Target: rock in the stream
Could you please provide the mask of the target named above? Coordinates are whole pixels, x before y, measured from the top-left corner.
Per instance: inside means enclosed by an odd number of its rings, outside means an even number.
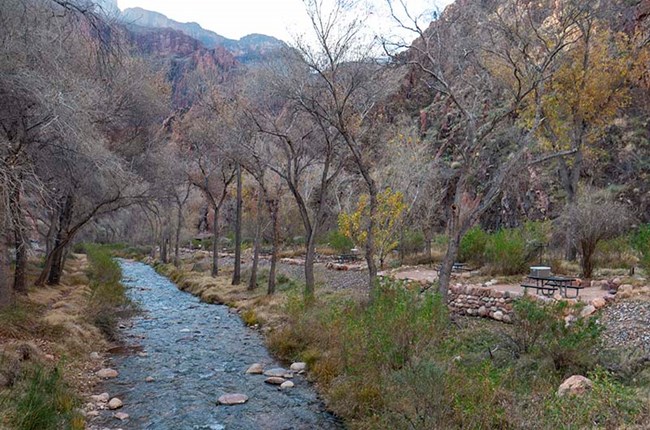
[[[561,397],[567,395],[579,396],[583,394],[589,390],[593,387],[593,382],[589,379],[583,376],[579,375],[573,375],[565,380],[559,387],[557,391],[557,395]]]
[[[118,376],[118,372],[116,370],[108,368],[107,368],[99,370],[96,374],[97,376],[103,379],[108,379],[115,378]]]
[[[286,379],[285,379],[281,377],[267,377],[269,378],[265,379],[265,383],[273,385],[281,385],[286,382],[287,382]]]
[[[219,397],[216,404],[225,405],[234,405],[243,404],[247,402],[249,398],[243,394],[236,393],[232,394],[225,394]]]
[[[118,412],[113,415],[116,419],[117,419],[122,421],[128,419],[129,417],[128,413]]]
[[[270,377],[291,378],[293,377],[293,374],[289,371],[283,368],[273,368],[265,371],[264,370],[264,375]]]
[[[97,403],[104,403],[108,402],[110,398],[109,394],[105,392],[106,393],[104,393],[97,395],[91,395],[91,400]]]
[[[264,372],[263,365],[259,363],[255,363],[251,365],[246,371],[247,374],[261,374]]]
[[[295,362],[291,364],[290,369],[292,371],[296,372],[305,371],[307,367],[306,363],[304,362]]]
[[[293,382],[291,381],[284,381],[280,386],[281,389],[287,389],[292,388],[295,386]]]
[[[109,401],[108,406],[108,408],[111,410],[115,410],[120,408],[123,406],[123,402],[118,398],[113,398]]]
[[[145,382],[150,383],[155,381],[155,380],[152,376],[148,376],[145,378]]]

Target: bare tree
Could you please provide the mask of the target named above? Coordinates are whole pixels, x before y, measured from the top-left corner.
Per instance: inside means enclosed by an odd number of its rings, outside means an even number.
[[[312,116],[322,131],[334,131],[349,151],[357,172],[361,176],[369,194],[370,217],[367,228],[367,240],[365,246],[365,256],[369,272],[370,295],[374,290],[377,268],[374,258],[375,252],[374,228],[373,221],[377,206],[378,187],[372,171],[373,159],[377,152],[380,141],[376,139],[374,133],[381,122],[373,122],[377,103],[385,97],[391,87],[390,82],[385,79],[388,69],[379,65],[373,57],[374,51],[373,42],[368,40],[363,33],[364,19],[360,2],[337,0],[326,2],[315,0],[304,0],[315,40],[312,45],[307,39],[300,39],[294,44],[310,77],[300,85],[295,85],[289,96],[307,113]]]
[[[582,276],[589,279],[593,276],[594,267],[593,256],[600,241],[614,238],[624,233],[631,225],[632,218],[627,207],[620,203],[615,202],[607,192],[586,188],[578,196],[574,203],[568,206],[560,219],[559,224],[563,231],[571,231],[571,238],[572,242],[580,252],[581,260]]]

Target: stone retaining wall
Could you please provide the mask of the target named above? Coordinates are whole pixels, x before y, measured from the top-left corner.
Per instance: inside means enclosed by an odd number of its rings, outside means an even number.
[[[513,302],[519,295],[508,292],[497,291],[487,287],[457,284],[450,286],[449,292],[448,305],[452,312],[462,315],[471,316],[488,317],[498,321],[511,322],[513,307]]]

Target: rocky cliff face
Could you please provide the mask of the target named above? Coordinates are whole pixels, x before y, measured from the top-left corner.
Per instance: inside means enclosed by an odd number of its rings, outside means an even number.
[[[212,49],[222,47],[229,51],[239,62],[244,63],[262,61],[274,51],[285,47],[284,42],[270,36],[258,34],[249,35],[239,40],[229,39],[214,32],[203,28],[198,23],[181,23],[173,20],[160,13],[146,10],[141,8],[130,8],[123,11],[121,17],[122,22],[131,27],[148,28],[153,29],[176,30],[200,42],[205,48]]]

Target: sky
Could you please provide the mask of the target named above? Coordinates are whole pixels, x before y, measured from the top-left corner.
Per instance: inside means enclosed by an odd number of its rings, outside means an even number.
[[[181,22],[197,22],[203,27],[228,38],[237,39],[252,33],[266,34],[288,42],[292,41],[294,36],[308,32],[308,20],[302,0],[118,0],[118,7],[123,10],[132,7],[138,7],[159,12],[174,20]],[[408,37],[405,33],[400,33],[389,19],[385,0],[368,0],[373,10],[372,18],[367,21],[369,27],[378,34],[388,35],[394,34]],[[433,11],[437,9],[441,11],[454,0],[402,0],[407,4],[410,14],[422,17],[429,21]]]

